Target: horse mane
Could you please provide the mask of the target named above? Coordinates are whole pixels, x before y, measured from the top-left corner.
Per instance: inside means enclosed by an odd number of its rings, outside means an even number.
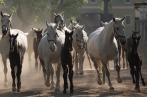
[[[3,16],[9,16],[11,15],[7,13],[3,13]]]

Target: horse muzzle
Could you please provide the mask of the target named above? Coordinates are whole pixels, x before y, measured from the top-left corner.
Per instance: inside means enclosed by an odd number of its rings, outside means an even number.
[[[6,35],[7,34],[7,30],[5,29],[6,30],[2,30],[3,35]]]
[[[13,52],[14,50],[14,48],[12,46],[10,49],[10,52]]]
[[[121,45],[125,45],[127,41],[126,38],[124,38],[120,40]]]
[[[54,47],[50,47],[51,52],[55,52],[56,50],[56,48]]]

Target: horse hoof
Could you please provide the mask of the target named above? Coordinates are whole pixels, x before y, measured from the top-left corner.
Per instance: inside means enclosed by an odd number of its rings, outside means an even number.
[[[17,92],[20,92],[20,89],[17,89]]]
[[[114,90],[114,88],[113,87],[109,87],[109,90]]]
[[[65,91],[64,89],[63,94],[66,94],[66,90]]]
[[[78,73],[81,75],[82,75],[85,73],[83,72]]]
[[[119,76],[117,79],[118,84],[119,83],[123,82],[122,81],[122,80]]]
[[[4,87],[7,87],[8,86],[8,82],[5,82],[4,85]]]
[[[54,87],[56,86],[52,85],[50,86],[50,90],[52,90],[56,88]]]
[[[100,85],[102,85],[102,80],[100,79],[98,79],[97,83]]]
[[[70,92],[70,96],[72,96],[74,92],[74,90],[71,90]]]
[[[12,87],[12,91],[15,92],[16,91],[16,87]]]
[[[57,89],[56,87],[55,92],[60,92],[60,89]]]
[[[46,81],[45,84],[48,88],[50,85],[50,83]]]
[[[137,81],[133,80],[133,84],[137,83],[135,82]]]

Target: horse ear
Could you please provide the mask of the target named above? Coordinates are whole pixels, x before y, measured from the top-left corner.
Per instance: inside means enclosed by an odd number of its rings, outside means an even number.
[[[125,17],[124,17],[121,19],[122,23],[125,19]]]
[[[9,16],[11,20],[13,14],[13,13],[12,12]]]
[[[70,19],[70,23],[73,23],[72,19],[71,21]]]
[[[68,35],[68,33],[66,29],[65,31],[65,35]]]
[[[57,15],[54,11],[53,15],[54,13],[54,16],[58,16]]]
[[[49,24],[47,20],[46,22],[46,26],[49,27]]]
[[[114,17],[113,16],[113,21],[116,22]]]
[[[41,34],[43,31],[43,27],[41,30]]]
[[[1,15],[3,18],[3,14],[1,10]]]
[[[138,38],[139,41],[141,38],[141,34]]]
[[[62,12],[62,17],[64,17],[64,14]]]
[[[102,26],[104,27],[105,25],[106,24],[101,21]]]
[[[82,28],[83,31],[85,27],[85,23]]]
[[[17,38],[18,34],[18,32],[15,36],[15,40]]]
[[[73,35],[74,31],[70,31],[72,32],[69,34]]]

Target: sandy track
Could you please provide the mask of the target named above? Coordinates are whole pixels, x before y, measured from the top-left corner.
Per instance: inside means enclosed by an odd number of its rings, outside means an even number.
[[[114,91],[110,91],[107,87],[102,85],[98,85],[96,81],[96,74],[94,70],[94,67],[91,71],[88,61],[87,60],[87,58],[84,63],[86,65],[84,66],[85,72],[83,76],[78,75],[73,77],[74,85],[74,95],[72,95],[76,97],[79,96],[88,96],[113,97],[146,97],[147,95],[147,87],[143,87],[140,82],[141,89],[141,93],[139,93],[134,90],[134,86],[132,82],[129,70],[121,70],[121,74],[123,81],[122,83],[117,83],[116,78],[116,72],[117,71],[113,70],[110,71],[112,83],[115,89]],[[31,69],[28,65],[27,59],[27,55],[26,54],[23,66],[22,77],[22,85],[21,92],[17,93],[13,93],[11,88],[12,80],[10,72],[10,68],[8,68],[8,80],[9,84],[7,88],[4,87],[3,84],[4,77],[3,70],[2,68],[0,70],[0,97],[41,97],[49,97],[53,96],[58,97],[65,97],[69,96],[69,90],[68,90],[66,95],[63,95],[62,91],[63,89],[63,79],[61,75],[61,84],[60,82],[61,87],[61,91],[59,92],[54,92],[54,90],[50,90],[49,88],[44,85],[44,83],[42,71],[37,73],[37,75],[34,69],[34,64],[32,64]],[[146,71],[147,66],[144,65],[143,70],[143,75],[145,79],[145,82],[147,82],[147,69]],[[112,61],[110,65],[112,69],[113,68],[113,64]],[[9,65],[8,63],[8,67],[10,67]],[[0,65],[0,67],[2,67],[2,65]],[[31,62],[34,63],[34,62],[35,61]],[[32,58],[33,60],[33,55]]]

